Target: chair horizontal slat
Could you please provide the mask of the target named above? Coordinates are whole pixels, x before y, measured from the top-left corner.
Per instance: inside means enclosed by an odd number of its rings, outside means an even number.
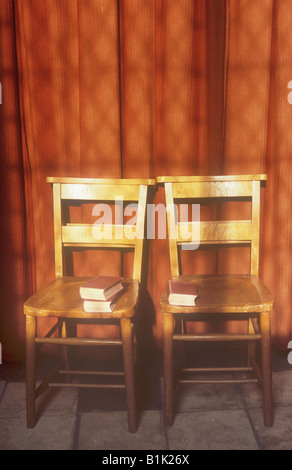
[[[101,184],[100,185],[94,184],[61,184],[61,199],[91,200],[113,201],[117,198],[122,198],[127,201],[138,201],[139,197],[140,185],[127,185]]]
[[[231,341],[252,341],[261,339],[261,334],[247,334],[225,333],[209,334],[174,334],[173,339],[177,341],[206,341],[210,342],[214,341],[218,342]]]
[[[252,383],[257,383],[259,379],[253,378],[249,379],[200,379],[185,379],[179,380],[179,383],[190,384],[190,383],[195,384],[225,384]]]
[[[118,346],[122,345],[122,341],[119,339],[108,339],[86,338],[82,337],[82,338],[75,337],[71,338],[56,337],[50,338],[36,337],[35,340],[36,343],[57,344],[61,345],[76,346],[97,346],[104,345],[113,346],[118,345]]]
[[[56,383],[58,382],[54,383],[49,383],[49,387],[53,387],[58,388],[56,387],[65,388],[78,388],[99,389],[104,388],[115,389],[123,389],[125,388],[125,384],[100,384],[86,383],[88,384],[82,383],[70,383],[62,382]]]
[[[183,368],[180,370],[184,373],[194,373],[198,372],[200,373],[205,372],[209,373],[210,372],[219,372],[217,373],[226,372],[233,372],[231,373],[237,372],[241,372],[239,373],[246,372],[253,372],[253,367],[199,367],[193,368],[187,367],[189,368]]]
[[[156,179],[138,178],[127,179],[117,178],[110,178],[106,179],[102,178],[89,178],[67,177],[47,177],[46,180],[48,183],[75,184],[101,184],[122,185],[156,185]]]
[[[111,371],[83,370],[69,370],[65,369],[63,370],[59,370],[59,374],[66,375],[81,375],[105,376],[124,376],[124,372],[122,371]]]
[[[157,183],[162,183],[173,182],[171,183],[180,182],[198,182],[203,181],[207,182],[230,181],[263,181],[267,180],[267,174],[252,174],[250,175],[228,175],[206,176],[161,176],[156,178]]]
[[[252,181],[238,181],[233,182],[227,181],[214,181],[206,182],[196,182],[196,185],[192,182],[182,183],[178,182],[173,184],[173,198],[209,198],[213,197],[218,198],[241,197],[252,197]]]
[[[251,221],[209,221],[207,222],[184,222],[178,223],[178,242],[180,243],[188,241],[198,241],[202,243],[215,242],[237,242],[250,241],[252,237],[251,228]]]
[[[105,244],[110,245],[119,245],[134,246],[136,238],[136,225],[110,225],[80,224],[70,224],[62,227],[62,243],[66,245],[81,245],[83,246]]]

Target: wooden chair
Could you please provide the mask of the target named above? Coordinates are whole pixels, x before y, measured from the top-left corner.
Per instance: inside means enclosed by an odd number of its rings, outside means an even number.
[[[77,384],[64,382],[54,382],[57,373],[76,377],[76,373],[83,371],[68,371],[68,366],[56,367],[36,389],[36,345],[57,344],[69,351],[68,346],[122,345],[125,383],[128,417],[128,430],[135,433],[137,427],[134,380],[133,345],[133,320],[138,304],[141,275],[145,215],[148,186],[154,184],[156,180],[126,179],[90,179],[50,177],[46,179],[53,187],[54,225],[55,259],[55,280],[34,294],[24,305],[24,313],[26,317],[26,367],[27,427],[33,427],[36,423],[36,398],[46,390],[48,386],[75,386],[102,387],[111,385],[99,384]],[[132,278],[123,280],[125,290],[120,297],[112,313],[85,313],[79,291],[80,286],[89,279],[64,275],[65,255],[66,247],[79,249],[109,249],[134,250]],[[92,202],[115,201],[115,199],[127,201],[133,204],[138,202],[135,228],[131,225],[104,226],[104,234],[97,236],[93,231],[95,224],[75,224],[68,221],[68,206]],[[120,324],[121,338],[115,339],[99,339],[69,336],[69,324],[80,322],[105,323],[116,323]],[[56,325],[43,337],[37,336],[37,321],[38,317],[56,317]],[[59,336],[52,334],[59,330]],[[96,275],[109,273],[105,271]],[[119,387],[114,383],[111,387]],[[92,374],[99,374],[96,370]]]
[[[172,425],[174,418],[174,385],[173,344],[185,345],[189,341],[209,341],[213,342],[232,341],[245,341],[248,345],[248,355],[247,368],[222,368],[218,370],[232,372],[233,377],[223,382],[257,382],[262,386],[264,407],[264,421],[266,426],[272,426],[272,386],[270,340],[270,313],[273,308],[273,300],[271,294],[259,278],[260,204],[260,183],[266,179],[266,175],[183,177],[157,177],[157,183],[164,183],[167,208],[171,275],[173,279],[185,280],[196,284],[198,292],[195,307],[183,307],[169,304],[166,290],[162,295],[160,304],[164,320],[164,390],[166,423]],[[250,273],[245,275],[211,274],[187,276],[180,275],[180,249],[182,245],[194,241],[206,249],[210,245],[224,246],[237,245],[250,245],[251,250],[250,265]],[[177,201],[185,203],[191,197],[205,203],[226,200],[251,201],[252,206],[250,220],[221,220],[188,223],[187,227],[191,233],[189,240],[185,239],[187,233],[181,234],[183,222],[178,222],[174,206]],[[183,328],[186,321],[206,321],[247,320],[248,328],[243,334],[233,333],[185,333],[182,327],[177,335],[175,325],[179,324],[178,319],[183,319]],[[241,372],[253,372],[255,377],[247,379],[233,378],[236,371]],[[261,368],[256,361],[256,345],[259,341],[261,345]],[[195,373],[202,369],[186,368],[184,372]],[[205,372],[214,372],[215,368],[205,368]],[[196,382],[196,380],[182,380],[180,382]],[[220,382],[218,375],[212,382]],[[204,384],[204,379],[197,381]]]

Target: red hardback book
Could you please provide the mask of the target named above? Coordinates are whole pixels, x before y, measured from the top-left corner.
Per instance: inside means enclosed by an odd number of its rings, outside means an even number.
[[[168,283],[168,300],[169,304],[174,305],[191,306],[195,306],[195,300],[198,295],[196,285],[190,282],[182,281],[170,280]]]
[[[80,287],[80,294],[81,298],[88,300],[108,300],[114,295],[123,290],[122,277],[101,275],[92,279]]]
[[[106,301],[98,300],[87,300],[89,299],[84,300],[83,305],[85,312],[90,313],[98,312],[103,313],[109,313],[113,311],[117,302],[119,295],[115,294],[107,300]]]

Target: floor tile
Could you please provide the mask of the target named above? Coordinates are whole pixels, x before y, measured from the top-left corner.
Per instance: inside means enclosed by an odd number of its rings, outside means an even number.
[[[67,413],[75,413],[77,409],[78,395],[78,389],[63,388],[61,389],[50,389],[37,399],[37,413],[40,415],[56,415],[60,414],[63,415]],[[6,387],[0,404],[0,418],[8,418],[25,417],[26,413],[26,406],[25,383],[19,383],[9,382]]]
[[[42,396],[38,399],[39,403],[38,410],[39,414],[48,415],[60,415],[67,414],[76,413],[77,409],[78,399],[78,389],[74,388],[68,388],[56,388],[50,389]]]
[[[175,395],[176,407],[176,411],[197,410],[220,409],[239,409],[243,407],[241,399],[235,388],[232,384],[180,384]]]
[[[27,429],[26,425],[24,368],[17,365],[11,369],[7,366],[0,379],[0,449],[29,449],[34,450],[53,449],[147,450],[248,449],[281,450],[292,448],[292,367],[288,363],[285,355],[277,355],[273,379],[274,425],[270,428],[266,428],[263,423],[263,404],[261,390],[254,384],[243,384],[239,385],[227,384],[196,384],[180,385],[176,394],[176,410],[175,421],[172,427],[166,428],[162,420],[163,397],[162,360],[154,362],[153,368],[142,368],[137,376],[139,409],[142,410],[140,424],[136,434],[132,434],[127,431],[127,417],[124,394],[92,391],[87,389],[66,388],[50,389],[38,399],[38,421],[35,428]],[[45,375],[51,357],[45,363],[40,375]]]
[[[3,394],[2,399],[0,403],[0,418],[12,418],[25,417],[25,383],[15,383],[7,383],[6,387]]]
[[[0,381],[0,403],[1,401],[2,395],[3,395],[6,383],[6,381]]]
[[[163,430],[161,415],[160,411],[145,411],[141,414],[139,427],[137,433],[129,433],[127,430],[127,413],[122,411],[112,412],[110,413],[106,412],[82,413],[80,425],[79,444],[79,450],[138,450],[165,449],[165,440]]]
[[[290,370],[282,371],[273,373],[273,397],[275,406],[284,405],[292,405],[292,366]]]
[[[290,370],[286,370],[273,372],[272,376],[273,390],[273,402],[274,406],[288,405],[291,404],[292,406],[292,369]],[[259,387],[252,384],[242,384],[241,389],[245,400],[249,408],[257,408],[262,406],[262,393]]]
[[[75,425],[76,417],[74,413],[61,416],[43,416],[34,429],[27,429],[25,418],[5,418],[0,419],[0,450],[69,450],[73,448],[74,437],[75,433]]]
[[[263,423],[262,413],[262,409],[251,409],[249,413],[253,422],[254,427],[263,450],[292,450],[292,406],[274,407],[274,421],[272,427],[265,427]]]
[[[174,450],[257,450],[258,446],[247,416],[243,410],[219,410],[215,411],[201,411],[181,413],[177,414],[173,425],[167,429],[167,437],[169,445],[169,449]]]

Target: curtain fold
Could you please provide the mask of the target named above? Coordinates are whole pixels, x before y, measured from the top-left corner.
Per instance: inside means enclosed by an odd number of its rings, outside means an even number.
[[[273,4],[273,21],[272,26],[270,72],[270,88],[268,116],[267,154],[266,170],[268,174],[265,207],[266,218],[264,223],[262,261],[262,274],[266,282],[270,286],[275,298],[275,309],[272,326],[273,342],[286,349],[292,336],[292,319],[290,311],[291,299],[291,282],[292,270],[291,262],[292,234],[291,215],[292,187],[292,138],[290,128],[292,121],[292,107],[288,100],[289,89],[288,85],[291,79],[290,59],[292,51],[292,32],[290,26],[292,18],[292,10],[289,0],[279,2],[275,0]]]
[[[21,124],[19,104],[19,94],[17,74],[16,41],[13,6],[11,2],[0,2],[0,80],[1,84],[0,109],[0,160],[1,182],[0,189],[1,201],[0,246],[1,256],[0,279],[0,339],[3,357],[7,357],[12,360],[16,360],[22,356],[24,349],[24,322],[21,314],[23,301],[29,294],[32,280],[32,274],[31,270],[33,262],[30,256],[29,247],[30,243],[27,232],[26,187],[24,173],[24,163],[22,159],[22,147]]]
[[[32,292],[52,279],[54,275],[52,193],[45,176],[136,177],[153,177],[163,175],[200,175],[207,174],[268,173],[268,179],[263,199],[265,213],[262,227],[261,274],[275,297],[272,334],[275,345],[285,348],[292,337],[291,304],[291,229],[290,212],[291,190],[291,137],[292,107],[288,104],[289,60],[292,50],[291,9],[290,0],[175,0],[2,0],[0,6],[0,79],[2,87],[2,101],[0,105],[1,197],[1,247],[2,253],[0,339],[5,357],[12,358],[22,355],[24,340],[24,318],[21,304]],[[147,294],[144,300],[143,325],[160,348],[162,338],[162,321],[159,306],[159,297],[170,275],[167,240],[157,238],[147,242],[149,256],[146,265]],[[182,263],[187,272],[235,272],[248,264],[248,254],[232,249],[229,254],[223,250],[214,254],[184,252]],[[113,275],[123,266],[127,271],[128,261],[114,254],[110,258],[94,257],[78,253],[72,263],[79,273],[93,275],[105,262]],[[151,203],[164,204],[164,188],[158,188]],[[202,215],[208,218],[208,212],[202,207]],[[88,206],[88,218],[93,216]],[[73,214],[78,217],[78,207]]]

